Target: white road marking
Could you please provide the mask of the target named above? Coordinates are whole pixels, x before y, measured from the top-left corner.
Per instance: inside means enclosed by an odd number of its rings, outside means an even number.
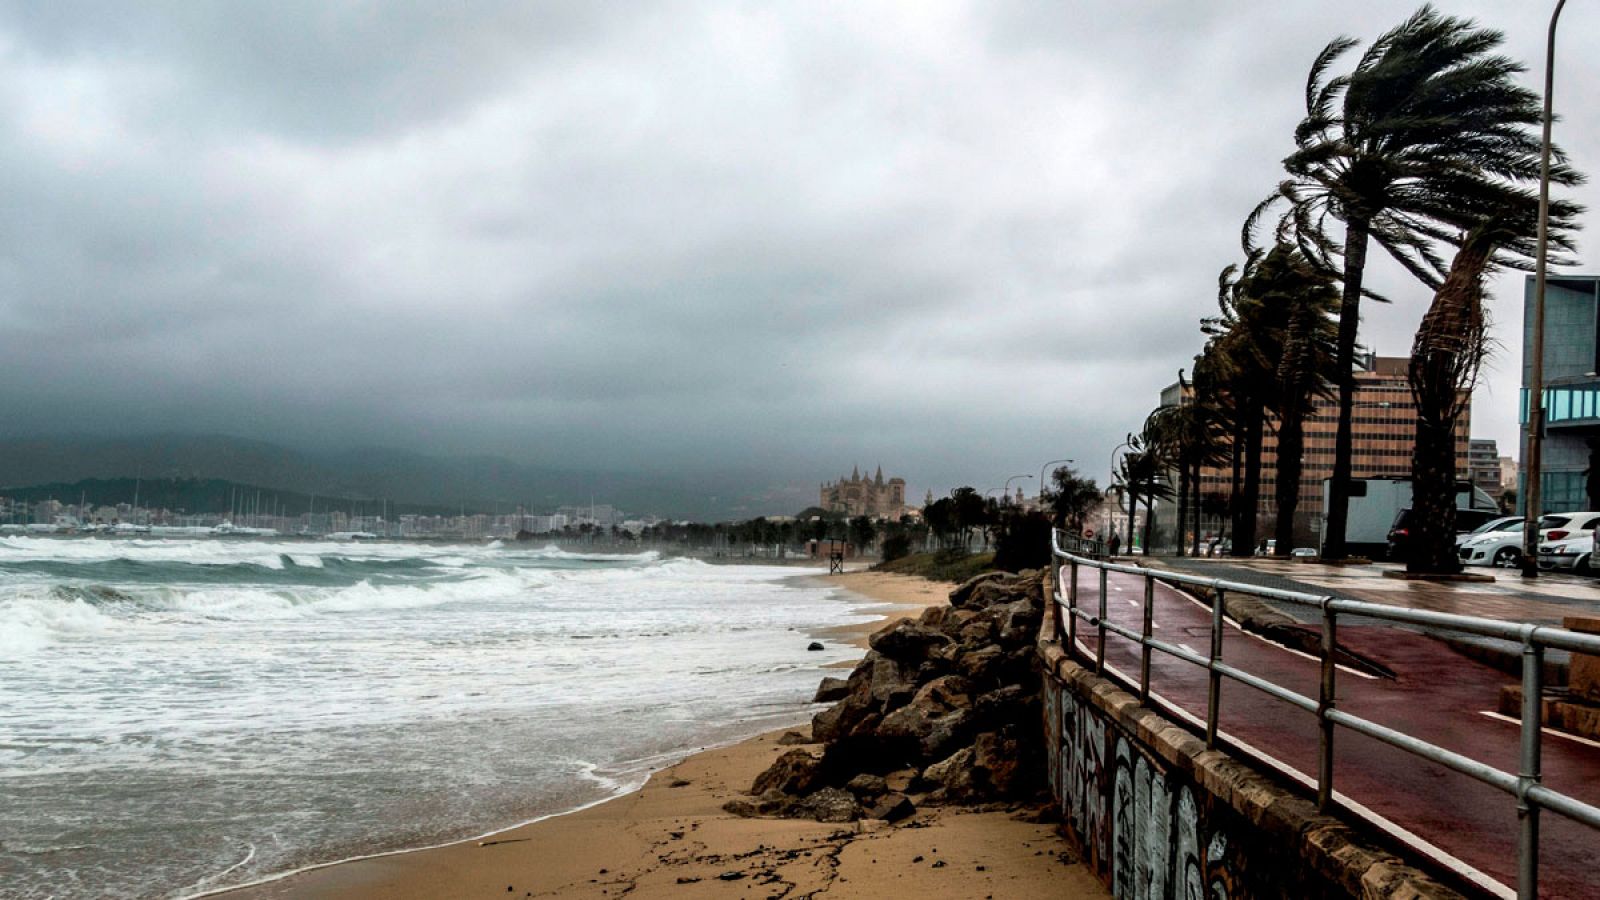
[[[1562,738],[1591,747],[1600,748],[1600,741],[1595,740],[1572,734],[1549,727],[1542,727],[1541,731],[1545,734]],[[1521,723],[1519,719],[1499,713],[1495,711],[1483,710],[1479,713],[1487,717],[1516,725],[1520,728]]]
[[[1286,652],[1320,664],[1320,657],[1284,645],[1244,629],[1241,624],[1224,614],[1224,622],[1231,626],[1241,634],[1250,637]],[[1211,608],[1186,591],[1166,585],[1164,585],[1209,614]],[[1370,680],[1375,680],[1380,677],[1336,662],[1336,669],[1352,675]]]

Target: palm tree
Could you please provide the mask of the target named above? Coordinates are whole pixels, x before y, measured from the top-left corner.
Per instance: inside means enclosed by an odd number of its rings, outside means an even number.
[[[1219,281],[1219,315],[1201,322],[1211,339],[1207,346],[1208,371],[1226,401],[1233,440],[1233,543],[1235,555],[1248,555],[1256,545],[1264,437],[1268,428],[1275,426],[1278,440],[1277,467],[1274,496],[1277,521],[1275,536],[1281,553],[1287,554],[1292,543],[1303,455],[1303,427],[1314,396],[1324,391],[1332,368],[1334,330],[1330,315],[1337,295],[1328,276],[1317,272],[1291,244],[1280,244],[1264,256],[1253,254],[1242,267],[1227,267]]]
[[[1293,547],[1303,468],[1304,422],[1311,413],[1315,397],[1326,396],[1333,378],[1337,331],[1333,315],[1339,295],[1328,277],[1314,270],[1301,254],[1283,244],[1273,251],[1281,256],[1281,271],[1266,302],[1280,310],[1282,331],[1277,342],[1278,361],[1274,371],[1273,406],[1277,421],[1275,500],[1276,525],[1274,534],[1276,555],[1287,556]]]
[[[1486,218],[1465,237],[1416,334],[1408,374],[1417,413],[1417,435],[1413,453],[1413,519],[1407,561],[1408,573],[1455,573],[1461,568],[1454,544],[1456,450],[1455,446],[1456,423],[1469,402],[1488,344],[1483,304],[1485,274],[1493,269],[1496,248],[1529,239],[1537,227],[1537,199],[1528,192],[1510,191],[1503,197],[1499,213]],[[1570,251],[1572,222],[1578,210],[1572,203],[1551,203],[1549,237],[1553,246]]]
[[[1214,390],[1201,391],[1204,378],[1201,361],[1197,359],[1195,382],[1185,381],[1183,369],[1179,371],[1180,398],[1178,405],[1160,407],[1147,418],[1145,432],[1162,457],[1169,460],[1178,472],[1177,497],[1178,513],[1177,542],[1179,556],[1184,554],[1183,537],[1193,517],[1194,553],[1198,555],[1199,529],[1198,515],[1201,467],[1224,460],[1221,451],[1223,446],[1219,439],[1222,421]]]
[[[1507,189],[1538,178],[1540,140],[1528,130],[1542,119],[1538,96],[1513,81],[1525,69],[1519,62],[1493,52],[1504,36],[1465,19],[1443,16],[1427,5],[1373,42],[1349,73],[1328,77],[1332,66],[1358,43],[1347,36],[1333,40],[1315,58],[1306,85],[1306,115],[1295,131],[1296,151],[1283,161],[1289,177],[1251,213],[1244,227],[1244,244],[1252,249],[1258,221],[1278,204],[1284,207],[1275,232],[1278,240],[1293,240],[1310,263],[1343,280],[1336,363],[1340,403],[1324,556],[1342,559],[1351,464],[1354,361],[1361,296],[1383,299],[1362,285],[1369,241],[1374,241],[1424,284],[1438,288],[1445,267],[1437,246],[1461,244],[1461,236],[1482,221]],[[1490,259],[1519,267],[1529,251],[1524,240],[1498,243]],[[1581,180],[1558,152],[1550,171],[1553,183],[1571,185]],[[1342,241],[1330,231],[1330,219],[1343,224]]]
[[[1248,556],[1254,551],[1260,491],[1261,455],[1267,412],[1273,398],[1271,374],[1275,364],[1273,309],[1265,300],[1280,260],[1269,256],[1270,265],[1258,252],[1252,253],[1243,266],[1229,265],[1220,274],[1218,300],[1220,315],[1202,321],[1202,329],[1212,337],[1210,348],[1217,366],[1219,385],[1231,402],[1232,525],[1234,556]]]
[[[1170,499],[1174,494],[1167,477],[1170,461],[1157,437],[1149,427],[1147,417],[1147,428],[1139,435],[1129,435],[1130,451],[1121,458],[1118,477],[1129,494],[1129,546],[1131,547],[1132,532],[1138,498],[1144,498],[1146,517],[1143,547],[1147,555],[1150,551],[1153,528],[1153,502],[1158,499]]]

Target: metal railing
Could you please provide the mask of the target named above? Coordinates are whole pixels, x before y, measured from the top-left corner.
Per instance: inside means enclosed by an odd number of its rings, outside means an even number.
[[[1072,551],[1074,537],[1055,531],[1052,540],[1053,615],[1055,635],[1069,655],[1079,657],[1076,639],[1079,619],[1095,630],[1098,638],[1092,663],[1096,675],[1105,676],[1106,635],[1114,634],[1140,644],[1140,670],[1136,689],[1141,704],[1149,706],[1151,652],[1158,651],[1205,669],[1209,676],[1205,722],[1206,748],[1216,748],[1223,679],[1231,679],[1316,716],[1320,725],[1316,782],[1318,808],[1328,812],[1334,793],[1334,752],[1337,727],[1343,727],[1455,771],[1513,796],[1518,803],[1517,896],[1526,900],[1537,898],[1540,811],[1545,809],[1594,829],[1600,829],[1600,808],[1540,784],[1542,736],[1541,703],[1544,652],[1550,648],[1600,655],[1600,636],[1558,628],[1358,601],[1113,563]],[[1519,771],[1513,774],[1336,707],[1337,625],[1340,614],[1512,641],[1522,646],[1522,697]],[[1317,611],[1321,614],[1320,686],[1317,698],[1302,694],[1223,662],[1225,596],[1232,593],[1261,597]],[[1209,657],[1152,636],[1155,582],[1212,590]],[[1107,573],[1122,573],[1144,578],[1142,627],[1138,632],[1107,620]],[[1085,612],[1078,604],[1079,568],[1098,570],[1097,611]],[[1063,605],[1061,569],[1070,569]]]

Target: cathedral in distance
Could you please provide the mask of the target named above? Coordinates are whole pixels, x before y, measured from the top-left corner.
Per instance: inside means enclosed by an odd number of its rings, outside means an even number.
[[[851,516],[867,516],[873,518],[897,518],[904,513],[906,480],[897,477],[885,480],[880,465],[872,478],[861,476],[857,466],[847,480],[843,475],[838,481],[821,484],[819,506],[829,512]]]

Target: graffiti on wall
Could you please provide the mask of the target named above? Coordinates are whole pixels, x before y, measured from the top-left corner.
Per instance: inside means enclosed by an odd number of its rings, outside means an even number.
[[[1110,883],[1113,895],[1120,900],[1246,900],[1250,895],[1279,896],[1241,889],[1236,874],[1242,863],[1228,835],[1225,814],[1211,810],[1191,784],[1166,769],[1164,765],[1054,679],[1045,678],[1045,705],[1049,723],[1050,781],[1064,817],[1080,839],[1087,862]]]

